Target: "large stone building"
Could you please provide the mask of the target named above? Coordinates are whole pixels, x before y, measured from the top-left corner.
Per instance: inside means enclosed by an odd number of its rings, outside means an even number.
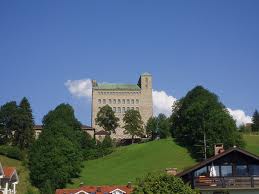
[[[116,130],[116,134],[111,134],[112,138],[120,139],[131,138],[123,133],[124,129],[121,127],[124,125],[122,120],[124,115],[126,111],[130,109],[134,109],[139,111],[145,124],[149,118],[153,115],[152,89],[152,77],[150,73],[145,73],[141,75],[137,84],[107,84],[99,83],[98,84],[96,80],[92,80],[92,127],[95,128],[96,132],[104,130],[95,123],[95,119],[99,110],[103,106],[108,105],[112,108],[116,116],[120,119],[119,123],[121,125]]]

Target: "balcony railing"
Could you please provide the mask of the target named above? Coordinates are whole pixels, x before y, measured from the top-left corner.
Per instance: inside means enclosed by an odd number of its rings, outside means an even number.
[[[243,177],[208,177],[203,176],[199,177],[195,177],[194,180],[194,187],[197,188],[203,189],[215,187],[213,188],[255,188],[259,188],[259,176]]]

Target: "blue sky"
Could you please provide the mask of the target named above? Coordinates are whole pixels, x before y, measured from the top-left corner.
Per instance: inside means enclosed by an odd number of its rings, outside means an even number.
[[[8,101],[15,100],[19,101],[24,96],[28,97],[31,103],[36,122],[40,123],[43,116],[51,109],[63,102],[70,103],[75,109],[77,117],[85,124],[90,124],[90,102],[88,97],[77,97],[69,91],[65,83],[69,80],[79,80],[96,79],[103,82],[116,82],[135,83],[142,72],[150,72],[153,76],[153,88],[157,91],[165,91],[167,96],[172,96],[178,99],[183,96],[196,85],[202,85],[218,95],[223,103],[233,110],[239,109],[252,116],[253,111],[259,108],[259,84],[259,0],[233,0],[175,1],[127,0],[93,1],[78,0],[42,1],[29,0],[17,1],[7,1],[1,0],[0,6],[0,106]]]

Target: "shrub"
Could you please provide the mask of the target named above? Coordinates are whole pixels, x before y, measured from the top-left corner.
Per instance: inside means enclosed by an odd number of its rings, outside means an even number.
[[[7,156],[7,157],[19,160],[23,160],[25,157],[25,152],[20,150],[18,147],[10,146],[6,145],[2,145],[1,147],[0,145],[0,154],[3,155]]]

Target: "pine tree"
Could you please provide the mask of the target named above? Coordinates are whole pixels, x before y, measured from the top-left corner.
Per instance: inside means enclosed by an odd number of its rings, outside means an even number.
[[[32,144],[34,140],[34,131],[33,127],[34,125],[34,121],[30,104],[27,98],[25,96],[21,101],[19,105],[19,128],[15,133],[15,141],[14,143],[22,149],[24,149],[29,148]]]
[[[252,126],[252,131],[257,132],[259,131],[259,114],[257,110],[255,110],[255,111],[252,118],[252,123],[253,121]]]

